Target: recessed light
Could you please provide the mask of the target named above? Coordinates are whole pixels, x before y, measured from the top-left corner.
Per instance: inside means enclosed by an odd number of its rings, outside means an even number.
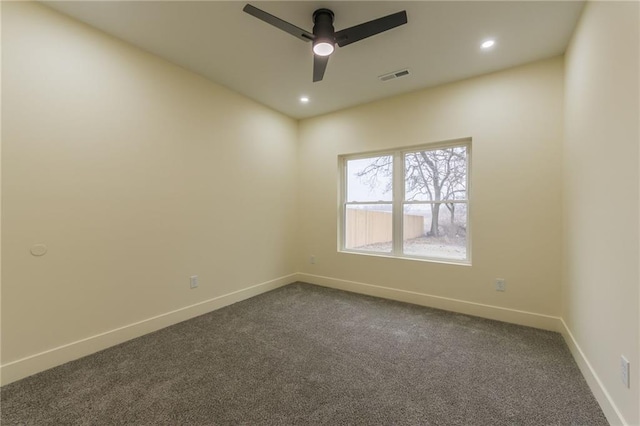
[[[488,49],[495,45],[495,40],[486,40],[481,44],[481,48],[486,49]]]
[[[299,99],[301,103],[307,103],[309,102],[309,98],[306,96],[301,96],[303,97],[299,97],[301,98]]]

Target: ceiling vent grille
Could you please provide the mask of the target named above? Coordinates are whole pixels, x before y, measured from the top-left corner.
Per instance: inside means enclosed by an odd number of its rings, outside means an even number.
[[[387,81],[409,75],[409,71],[408,69],[405,69],[397,71],[391,73],[385,74],[378,77],[380,81]]]

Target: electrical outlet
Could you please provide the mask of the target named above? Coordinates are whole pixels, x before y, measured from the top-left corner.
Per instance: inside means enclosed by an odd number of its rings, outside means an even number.
[[[309,261],[310,264],[316,264],[316,257],[315,255],[311,255]]]
[[[621,356],[620,365],[621,379],[624,384],[628,389],[630,386],[630,365],[628,360],[623,356]]]
[[[496,291],[505,292],[506,290],[506,283],[505,279],[499,278],[498,277],[495,281],[495,287]]]
[[[198,287],[198,276],[196,275],[190,277],[190,288],[193,289]]]

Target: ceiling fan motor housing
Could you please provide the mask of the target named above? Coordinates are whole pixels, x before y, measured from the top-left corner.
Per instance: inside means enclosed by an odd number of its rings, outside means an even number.
[[[314,41],[314,45],[319,42],[327,42],[335,45],[335,30],[333,26],[334,14],[330,9],[318,9],[313,14],[314,27],[313,28],[313,33],[315,37]]]

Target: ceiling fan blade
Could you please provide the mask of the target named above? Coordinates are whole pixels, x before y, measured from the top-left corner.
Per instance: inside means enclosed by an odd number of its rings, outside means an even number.
[[[329,60],[329,56],[320,56],[314,54],[313,73],[313,82],[321,81],[322,80]]]
[[[243,9],[243,11],[294,36],[304,41],[310,41],[314,38],[313,34],[270,14],[255,7],[249,4],[247,4]]]
[[[402,11],[377,19],[358,25],[338,31],[335,34],[336,41],[339,46],[342,47],[377,34],[399,26],[407,23],[407,16],[406,11]]]

